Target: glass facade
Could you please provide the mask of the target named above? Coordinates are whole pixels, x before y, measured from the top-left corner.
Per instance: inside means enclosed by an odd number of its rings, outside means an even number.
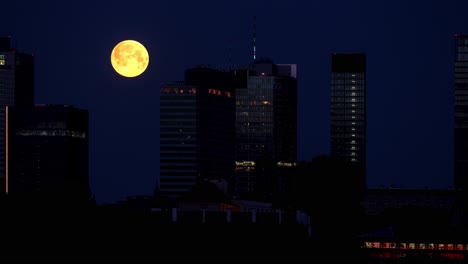
[[[232,187],[234,177],[235,119],[235,105],[233,83],[233,72],[221,71],[205,67],[197,67],[186,70],[184,82],[178,84],[166,85],[161,86],[160,107],[160,177],[158,189],[161,196],[172,198],[178,198],[186,192],[199,181],[205,180],[225,184]]]
[[[70,106],[58,105],[43,105],[45,106],[26,107],[12,106],[7,107],[8,140],[7,155],[8,159],[7,184],[8,193],[12,195],[28,193],[57,194],[63,201],[66,197],[80,200],[85,203],[91,196],[89,184],[88,167],[88,111]]]
[[[457,189],[468,189],[468,36],[463,36],[455,35],[455,60],[454,64],[455,80],[455,102],[454,100],[455,110],[454,138],[455,142],[454,147],[454,184]]]
[[[179,85],[165,85],[161,87],[160,98],[160,171],[159,184],[158,188],[162,195],[172,197],[177,197],[182,193],[188,191],[196,182],[198,172],[197,149],[198,144],[197,139],[197,133],[196,88],[194,87]]]
[[[245,86],[236,88],[236,171],[235,194],[239,195],[260,190],[260,184],[267,191],[272,192],[279,187],[270,184],[278,181],[273,179],[274,175],[265,175],[262,180],[258,178],[257,166],[261,159],[267,159],[279,164],[287,163],[292,164],[296,163],[297,103],[296,65],[276,65],[269,61],[264,62],[260,61],[252,65],[247,70]]]
[[[366,162],[366,58],[364,54],[332,54],[332,68],[330,88],[331,104],[331,156],[343,160],[353,162],[365,170]]]
[[[0,137],[0,188],[5,191],[5,169],[6,163],[5,140],[5,106],[34,106],[34,57],[31,55],[21,53],[16,51],[10,47],[10,37],[1,37],[0,41],[0,123]]]

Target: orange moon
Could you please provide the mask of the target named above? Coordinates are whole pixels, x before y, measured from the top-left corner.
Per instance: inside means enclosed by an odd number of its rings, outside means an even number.
[[[134,40],[124,40],[117,44],[113,49],[111,55],[111,62],[112,66],[117,73],[125,77],[131,78],[132,77],[136,77],[142,74],[146,69],[149,63],[149,55],[145,47],[140,43]]]

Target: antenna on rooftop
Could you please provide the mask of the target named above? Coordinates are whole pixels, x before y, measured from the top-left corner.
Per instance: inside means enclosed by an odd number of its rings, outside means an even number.
[[[255,63],[256,59],[256,16],[254,16],[253,25],[253,60]]]
[[[233,70],[232,69],[232,40],[230,37],[228,41],[229,47],[229,71]]]

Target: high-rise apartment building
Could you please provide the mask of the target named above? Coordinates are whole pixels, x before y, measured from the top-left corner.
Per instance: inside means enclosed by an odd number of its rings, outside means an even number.
[[[359,166],[365,174],[366,164],[366,58],[365,54],[339,54],[333,53],[332,56],[330,92],[331,98],[331,156],[337,159],[352,162]]]
[[[5,171],[6,162],[5,141],[5,110],[6,106],[34,106],[34,59],[33,55],[20,52],[11,47],[11,37],[0,37],[0,189],[4,192],[6,191],[5,180],[6,176]]]

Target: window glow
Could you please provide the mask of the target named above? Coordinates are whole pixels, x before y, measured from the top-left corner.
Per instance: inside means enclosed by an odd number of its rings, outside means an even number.
[[[63,137],[82,138],[86,138],[86,137],[85,133],[81,132],[66,130],[17,130],[15,134],[19,136],[42,136],[59,137]]]

